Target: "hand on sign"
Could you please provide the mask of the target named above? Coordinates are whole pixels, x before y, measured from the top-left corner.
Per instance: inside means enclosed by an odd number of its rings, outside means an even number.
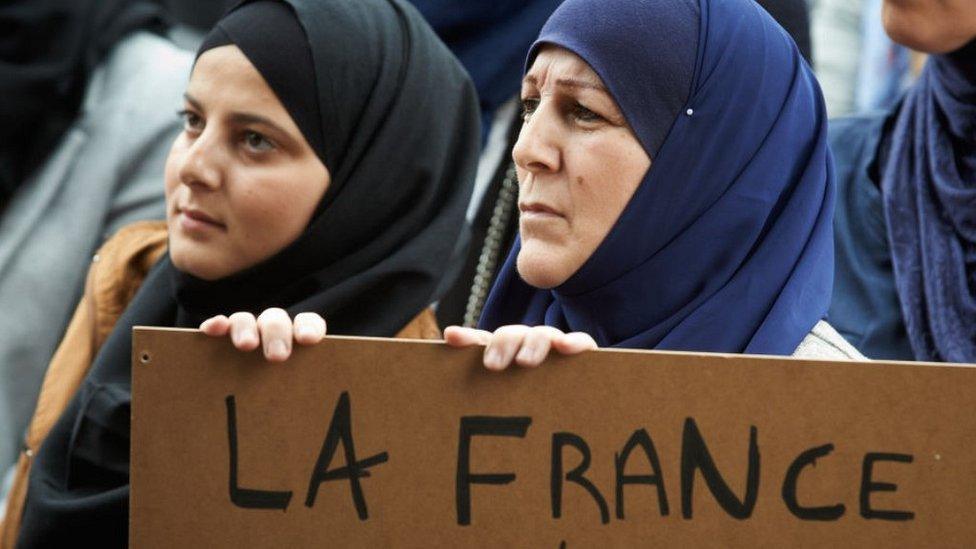
[[[592,337],[582,332],[565,333],[553,327],[541,326],[510,325],[499,328],[493,332],[456,326],[445,328],[444,337],[447,344],[454,347],[464,347],[476,345],[485,345],[484,365],[488,370],[499,371],[504,370],[513,363],[523,367],[535,367],[541,364],[552,350],[564,355],[570,355],[599,348]]]
[[[326,321],[317,313],[298,313],[292,321],[287,312],[279,308],[269,308],[255,318],[252,313],[238,312],[229,316],[219,315],[208,319],[201,324],[199,328],[203,333],[212,337],[224,337],[229,335],[234,346],[241,351],[251,351],[261,345],[266,359],[273,362],[285,361],[291,354],[293,341],[303,345],[313,345],[321,341],[326,333]]]

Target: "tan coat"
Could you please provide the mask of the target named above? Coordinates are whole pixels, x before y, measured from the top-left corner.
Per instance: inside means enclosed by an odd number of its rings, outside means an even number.
[[[167,239],[165,222],[137,222],[122,229],[103,246],[94,257],[87,277],[84,294],[45,375],[34,415],[29,425],[17,465],[16,475],[8,498],[5,518],[0,527],[0,549],[11,549],[15,546],[26,496],[28,478],[33,457],[83,381],[96,354],[111,332],[116,322],[135,294],[150,269],[165,251]],[[432,310],[425,309],[398,333],[396,338],[439,339],[441,335]]]

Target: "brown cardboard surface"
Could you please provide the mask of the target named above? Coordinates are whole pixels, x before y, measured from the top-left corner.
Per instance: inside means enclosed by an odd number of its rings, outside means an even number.
[[[684,353],[597,351],[574,357],[554,357],[538,369],[489,373],[480,368],[480,349],[450,349],[440,343],[331,337],[313,348],[298,348],[287,364],[266,364],[257,353],[237,353],[228,342],[189,331],[137,328],[134,334],[130,537],[133,547],[455,547],[732,546],[963,547],[976,540],[976,368],[902,363],[848,363]],[[359,519],[349,478],[326,480],[313,489],[315,503],[308,507],[309,485],[342,394],[347,394],[355,460],[374,462],[359,479],[367,519]],[[470,484],[470,525],[458,525],[459,426],[462,417],[508,417],[510,433],[525,427],[524,436],[472,436],[469,467],[472,474],[515,474],[509,484]],[[682,479],[682,459],[694,464],[693,422],[731,493],[730,508],[745,498],[750,456],[750,433],[755,430],[757,495],[748,517],[734,518],[718,503],[699,469]],[[619,518],[615,459],[633,433],[644,428],[658,459],[668,514],[664,515],[657,484],[623,484],[624,519]],[[233,396],[237,449],[237,489],[291,492],[286,509],[244,508],[232,502],[228,396]],[[591,460],[583,475],[605,500],[608,522],[602,522],[600,506],[582,484],[565,479],[583,460],[573,445],[562,447],[560,518],[553,518],[553,441],[584,440]],[[834,507],[820,514],[844,513],[833,520],[801,520],[784,503],[784,479],[798,455],[831,443],[834,448],[810,465],[794,467],[797,506]],[[622,473],[651,482],[652,468],[642,446],[635,447]],[[909,521],[863,517],[863,491],[872,510],[912,512]],[[876,460],[865,480],[865,455],[873,453],[909,455],[911,461]],[[338,443],[329,470],[346,468],[346,445]],[[250,499],[237,491],[239,501],[273,501],[264,493]],[[682,490],[691,486],[690,519]]]

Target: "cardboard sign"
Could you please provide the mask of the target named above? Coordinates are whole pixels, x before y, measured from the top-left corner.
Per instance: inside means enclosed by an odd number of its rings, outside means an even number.
[[[540,368],[491,373],[481,367],[481,348],[457,350],[436,342],[331,337],[313,348],[299,348],[286,364],[267,364],[258,353],[238,353],[228,342],[191,331],[135,329],[133,371],[130,540],[134,547],[398,547],[785,546],[966,546],[976,538],[976,370],[966,366],[812,361],[710,354],[604,351],[551,359]]]

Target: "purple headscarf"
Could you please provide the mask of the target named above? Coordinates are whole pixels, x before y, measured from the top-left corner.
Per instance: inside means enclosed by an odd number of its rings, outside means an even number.
[[[892,132],[889,150],[881,172],[881,187],[896,286],[911,346],[917,360],[964,362],[976,362],[976,40],[952,54],[933,56],[900,107]]]
[[[591,334],[601,346],[790,355],[827,310],[832,289],[834,184],[826,137],[826,115],[819,87],[790,37],[752,0],[567,0],[551,17],[529,55],[530,63],[540,44],[556,44],[581,56],[602,78],[652,160],[652,166],[611,231],[587,262],[562,285],[550,291],[533,288],[519,278],[514,262],[521,245],[515,245],[486,304],[481,326],[490,330],[511,323],[552,326]]]

